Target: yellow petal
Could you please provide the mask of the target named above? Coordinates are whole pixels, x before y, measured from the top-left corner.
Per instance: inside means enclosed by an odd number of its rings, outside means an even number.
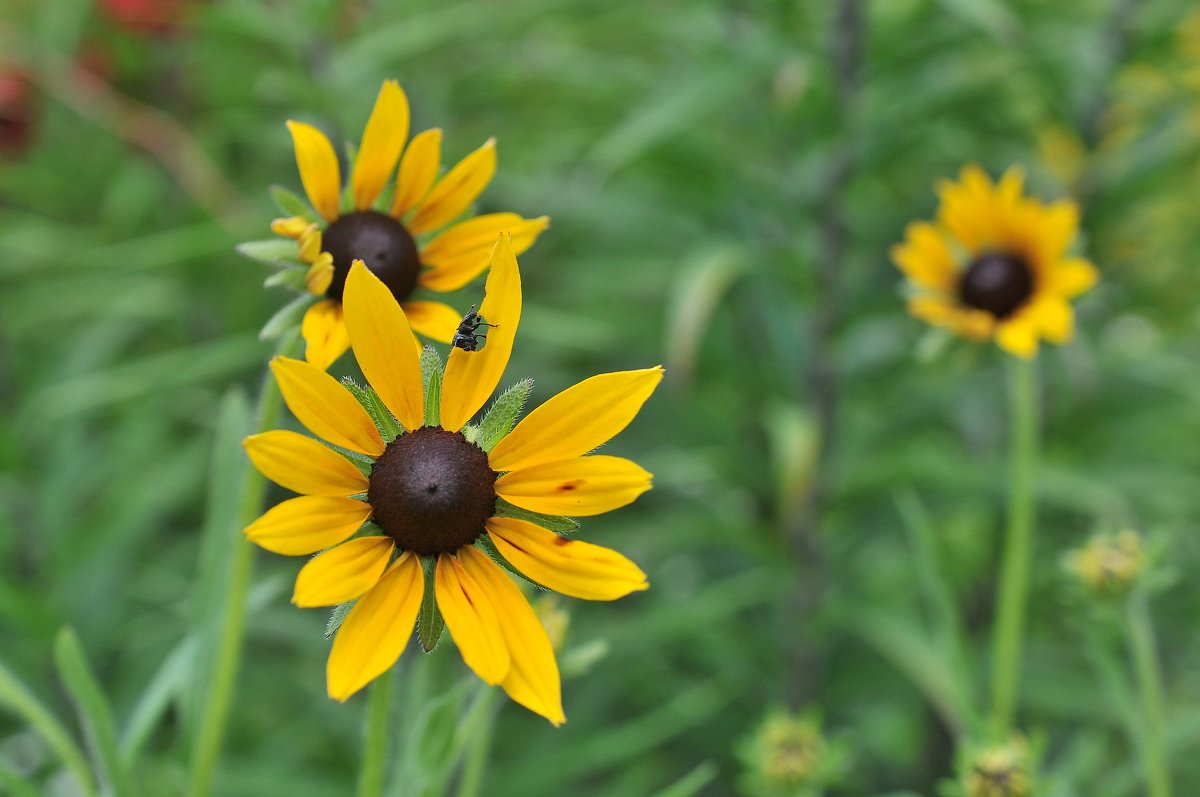
[[[592,377],[560,393],[533,411],[496,445],[489,456],[490,467],[497,472],[511,471],[545,462],[584,455],[616,435],[630,423],[661,381],[664,369],[658,366],[649,369],[611,373]]]
[[[488,329],[486,342],[479,350],[470,352],[457,347],[452,347],[444,373],[441,403],[442,426],[449,431],[456,431],[466,423],[490,396],[501,378],[509,360],[522,309],[522,296],[519,270],[509,240],[503,235],[496,243],[490,259],[491,268],[485,287],[485,297],[479,311],[484,320],[493,326]]]
[[[327,252],[320,252],[313,261],[306,275],[306,287],[309,293],[319,296],[325,294],[331,284],[334,274],[332,255]]]
[[[444,303],[429,301],[404,302],[402,308],[413,330],[421,335],[443,343],[450,343],[464,315]]]
[[[1068,299],[1073,298],[1085,292],[1095,285],[1099,278],[1098,269],[1090,262],[1081,258],[1070,258],[1063,261],[1050,271],[1049,282],[1049,289],[1058,293]]]
[[[316,261],[321,252],[323,233],[316,223],[309,225],[300,235],[298,241],[299,245],[298,254],[300,260],[311,264]]]
[[[1053,263],[1059,260],[1069,248],[1077,233],[1079,224],[1079,208],[1074,202],[1063,200],[1045,207],[1040,215],[1040,224],[1036,232],[1038,260],[1043,263]]]
[[[327,689],[330,697],[343,702],[375,678],[386,671],[397,661],[410,639],[422,598],[424,580],[418,558],[407,551],[398,558],[379,582],[357,601],[343,622],[334,641],[327,665]]]
[[[956,281],[956,268],[953,256],[943,234],[933,225],[926,222],[914,222],[907,227],[905,243],[892,247],[891,258],[911,281],[919,286],[939,291],[949,292],[954,290]]]
[[[432,267],[420,273],[419,284],[427,289],[440,292],[457,290],[471,281],[485,269],[488,256],[500,234],[509,233],[514,254],[519,255],[531,247],[538,237],[549,225],[549,216],[544,216],[534,219],[525,219],[514,213],[494,213],[466,220],[449,228],[432,241],[421,253],[422,264]]]
[[[364,492],[368,485],[367,478],[344,457],[311,438],[286,430],[273,430],[244,438],[243,445],[256,468],[267,478],[292,491],[306,495],[331,496],[346,496]]]
[[[367,536],[349,540],[313,558],[300,570],[296,580],[292,603],[299,607],[331,606],[358,598],[378,582],[386,567],[394,546],[392,539],[385,536]]]
[[[305,358],[307,362],[324,371],[349,348],[349,339],[345,323],[342,304],[332,299],[326,299],[316,303],[307,310],[302,322],[302,334],[306,343]]]
[[[417,350],[409,323],[392,293],[360,260],[355,260],[347,278],[344,295],[347,328],[356,359],[364,375],[384,403],[404,428],[410,430],[420,427],[424,420],[423,384]]]
[[[435,592],[438,607],[465,662],[487,684],[496,685],[504,679],[510,667],[510,656],[494,610],[485,591],[452,555],[445,554],[438,557],[435,581]]]
[[[356,158],[351,180],[351,186],[356,210],[369,209],[378,197],[391,175],[407,139],[409,123],[409,106],[405,93],[395,80],[384,81],[364,132]]]
[[[344,386],[322,370],[302,361],[284,357],[275,357],[270,365],[287,406],[301,423],[314,434],[338,446],[377,458],[385,448],[381,435],[369,414]]]
[[[396,189],[390,212],[393,217],[400,219],[421,200],[425,197],[437,176],[440,165],[442,133],[440,129],[435,128],[421,132],[413,138],[403,156],[397,178]]]
[[[996,341],[999,346],[1010,353],[1025,359],[1032,359],[1038,352],[1038,328],[1036,319],[1026,309],[1013,317],[998,324],[996,332]]]
[[[556,726],[566,721],[562,708],[560,678],[551,643],[541,622],[519,589],[505,572],[474,547],[465,547],[459,554],[464,568],[482,588],[494,610],[511,657],[511,667],[501,685],[513,700],[547,719]]]
[[[1074,312],[1069,302],[1060,296],[1052,294],[1043,294],[1031,303],[1028,311],[1033,317],[1042,336],[1050,342],[1061,345],[1069,342],[1074,334]]]
[[[504,558],[520,572],[542,586],[565,595],[588,600],[615,600],[632,592],[648,589],[646,575],[630,560],[613,550],[584,542],[565,538],[526,521],[493,516],[485,524],[494,544]]]
[[[284,501],[269,510],[244,530],[250,540],[267,550],[284,555],[307,555],[330,547],[347,539],[357,531],[371,514],[371,507],[368,503],[345,497],[303,496]]]
[[[287,125],[292,137],[298,167],[303,185],[310,202],[320,215],[329,222],[339,217],[340,171],[336,154],[327,137],[320,131],[310,125],[289,120]]]
[[[627,505],[651,487],[652,475],[630,460],[613,456],[593,455],[549,462],[503,474],[495,483],[496,494],[517,506],[532,511],[555,515],[578,516],[596,515]]]
[[[493,177],[496,167],[495,139],[489,139],[485,144],[458,163],[437,182],[418,206],[409,226],[410,233],[418,234],[437,229],[449,223],[462,214],[486,187]]]
[[[278,235],[298,240],[305,231],[309,228],[310,222],[303,217],[295,216],[294,217],[274,219],[271,223],[271,231]]]

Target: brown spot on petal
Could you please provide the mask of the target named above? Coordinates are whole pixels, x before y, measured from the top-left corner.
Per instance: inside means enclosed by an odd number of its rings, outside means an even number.
[[[560,535],[556,535],[555,544],[559,546],[565,546],[573,542],[572,540],[567,538]]]
[[[573,480],[560,484],[557,489],[559,492],[568,492],[576,490],[579,486],[583,484],[583,480]]]

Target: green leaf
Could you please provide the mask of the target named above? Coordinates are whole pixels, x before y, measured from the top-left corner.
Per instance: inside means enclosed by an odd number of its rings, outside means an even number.
[[[265,240],[251,241],[240,243],[235,247],[237,252],[245,257],[260,262],[279,267],[284,267],[303,264],[299,259],[299,249],[295,241],[283,238],[274,238]]]
[[[534,384],[532,379],[526,379],[512,386],[499,396],[487,411],[479,426],[478,444],[486,452],[490,452],[500,440],[512,430],[532,390]]]
[[[68,731],[58,720],[6,666],[0,663],[0,704],[25,721],[49,746],[72,774],[79,787],[87,797],[97,797],[98,793],[93,776],[85,756]]]
[[[435,576],[437,557],[422,557],[422,566],[424,573],[424,595],[418,618],[417,626],[419,639],[423,649],[427,653],[431,652],[436,648],[444,629],[444,620],[437,606],[435,595]]]
[[[123,796],[133,794],[133,785],[119,752],[112,714],[108,701],[90,669],[81,645],[74,631],[65,626],[57,636],[54,649],[54,658],[58,672],[76,708],[94,758],[108,785],[106,791]]]
[[[352,600],[337,605],[333,609],[327,622],[324,634],[326,639],[330,639],[336,634],[349,612],[353,607],[356,601]]]
[[[428,387],[433,374],[441,374],[443,370],[443,366],[438,352],[431,346],[426,345],[423,349],[420,356],[420,364],[424,388],[428,391]]]
[[[288,330],[300,325],[304,314],[313,301],[313,297],[305,293],[279,309],[264,325],[259,333],[259,340],[269,340],[276,339]]]
[[[270,196],[277,207],[284,215],[289,217],[296,216],[303,217],[311,222],[316,220],[316,215],[307,202],[292,191],[277,185],[272,185],[269,190]]]
[[[199,636],[192,634],[181,640],[159,666],[153,677],[143,690],[126,723],[120,741],[120,750],[124,761],[135,761],[143,746],[162,721],[173,700],[191,681],[199,648]]]
[[[571,518],[544,514],[522,509],[511,504],[501,498],[497,498],[495,515],[499,516],[528,521],[548,530],[562,534],[569,534],[577,531],[580,526],[579,522]]]

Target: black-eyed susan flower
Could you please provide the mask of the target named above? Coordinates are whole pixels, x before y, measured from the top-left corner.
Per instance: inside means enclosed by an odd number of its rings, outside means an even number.
[[[1059,201],[1048,205],[1023,194],[1023,172],[1011,167],[996,185],[977,165],[963,168],[958,182],[942,181],[938,187],[940,202],[936,223],[914,222],[907,229],[905,242],[892,248],[892,258],[916,290],[908,304],[912,315],[974,340],[994,339],[1005,351],[1029,359],[1036,354],[1041,338],[1060,345],[1069,341],[1074,333],[1074,314],[1070,301],[1090,288],[1099,277],[1091,262],[1068,253],[1080,226],[1078,208],[1072,201]]]
[[[612,600],[648,587],[644,572],[617,552],[554,533],[570,526],[563,516],[592,516],[629,504],[651,486],[651,475],[628,459],[589,453],[626,427],[661,380],[661,367],[594,376],[557,395],[513,426],[527,390],[503,394],[477,424],[470,422],[498,384],[510,355],[521,312],[520,276],[508,237],[496,244],[480,314],[491,328],[476,352],[453,347],[443,371],[431,351],[418,355],[407,318],[390,288],[357,260],[345,284],[346,325],[351,347],[370,388],[349,388],[309,363],[280,357],[271,363],[285,401],[300,422],[326,443],[284,429],[256,435],[244,441],[251,460],[265,476],[302,496],[279,503],[245,530],[263,548],[286,555],[318,554],[297,576],[293,602],[306,608],[355,602],[338,630],[326,668],[329,696],[343,701],[391,667],[407,644],[419,615],[422,644],[430,648],[425,629],[447,627],[468,666],[489,684],[500,684],[514,700],[557,724],[564,721],[557,666],[548,634],[506,568],[545,588],[583,599]]]
[[[496,169],[495,141],[489,140],[440,177],[442,131],[435,128],[419,133],[408,142],[409,106],[405,93],[394,80],[383,84],[357,150],[347,191],[343,188],[337,155],[328,138],[314,126],[295,121],[288,121],[303,189],[316,213],[277,219],[271,224],[274,233],[297,240],[299,260],[307,265],[303,288],[322,299],[307,309],[301,327],[306,344],[306,361],[325,369],[349,347],[341,300],[352,261],[360,258],[402,305],[413,331],[432,339],[448,343],[462,314],[442,302],[414,298],[418,289],[445,293],[463,287],[482,272],[499,233],[509,233],[516,254],[528,249],[548,225],[548,216],[529,220],[510,212],[493,213],[462,220],[465,213],[490,182]]]

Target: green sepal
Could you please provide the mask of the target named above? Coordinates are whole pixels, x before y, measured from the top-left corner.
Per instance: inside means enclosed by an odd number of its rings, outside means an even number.
[[[475,542],[476,547],[487,555],[491,560],[521,581],[531,585],[540,591],[547,591],[547,589],[528,578],[504,558],[492,541],[489,535],[483,534]]]
[[[525,379],[509,388],[496,399],[487,411],[479,425],[479,431],[477,443],[485,452],[490,452],[500,440],[512,430],[532,390],[534,384],[532,379]]]
[[[264,324],[259,333],[259,340],[270,340],[278,338],[290,329],[297,327],[301,322],[303,316],[313,299],[310,295],[306,294],[298,297],[282,307]]]
[[[420,356],[420,364],[422,375],[424,391],[424,423],[428,426],[440,426],[440,409],[443,366],[439,355],[433,347],[425,345]]]
[[[359,386],[348,376],[342,378],[342,383],[368,412],[384,439],[384,443],[390,443],[397,437],[404,433],[404,429],[395,419],[372,388]]]
[[[288,189],[273,184],[269,189],[271,198],[279,210],[287,217],[300,216],[311,222],[315,221],[315,213],[304,199]]]
[[[273,288],[279,286],[284,286],[297,291],[307,292],[307,269],[302,267],[294,267],[288,266],[272,274],[265,279],[263,284],[265,288]]]
[[[332,638],[339,629],[345,618],[356,602],[354,599],[337,605],[333,609],[327,622],[324,637],[328,639]]]
[[[527,521],[546,529],[561,534],[571,534],[578,530],[580,526],[579,522],[569,517],[555,516],[530,511],[515,506],[497,496],[495,516],[504,517]]]
[[[298,265],[303,265],[299,258],[299,248],[295,241],[283,238],[264,239],[239,243],[235,248],[238,253],[252,260],[281,268]]]
[[[418,637],[423,650],[427,653],[432,652],[437,646],[445,626],[444,620],[437,605],[435,591],[435,582],[437,559],[436,555],[421,557],[421,564],[424,576],[424,590],[422,603],[419,612],[417,624]]]

